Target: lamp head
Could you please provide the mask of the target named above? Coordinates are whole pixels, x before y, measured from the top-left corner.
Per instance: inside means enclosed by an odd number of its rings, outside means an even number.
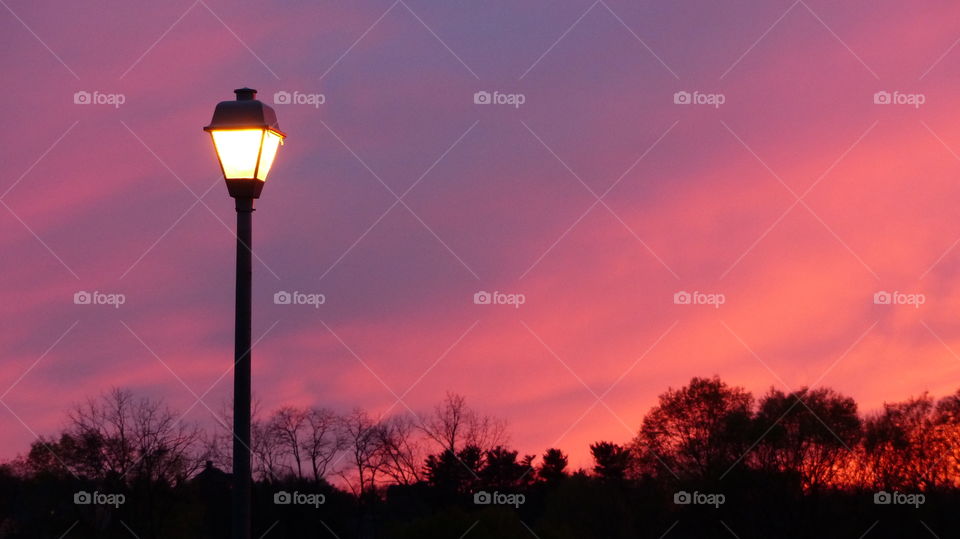
[[[236,99],[217,103],[211,123],[203,128],[211,135],[230,196],[237,198],[259,198],[263,186],[279,148],[286,136],[279,128],[275,110],[256,99],[256,90],[248,88],[235,89]]]

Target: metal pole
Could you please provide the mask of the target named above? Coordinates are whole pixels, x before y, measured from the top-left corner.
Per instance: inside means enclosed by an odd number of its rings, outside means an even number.
[[[236,293],[234,390],[233,489],[233,539],[251,539],[251,465],[250,461],[251,385],[251,336],[252,314],[251,298],[252,286],[252,214],[254,207],[253,198],[236,198],[237,222]]]

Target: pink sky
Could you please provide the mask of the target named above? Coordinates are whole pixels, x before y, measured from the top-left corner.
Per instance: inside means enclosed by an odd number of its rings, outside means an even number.
[[[958,6],[948,2],[788,1],[635,3],[619,0],[572,2],[292,2],[287,5],[211,0],[145,4],[6,0],[0,18],[7,128],[0,133],[2,249],[0,401],[3,458],[25,451],[36,434],[54,434],[71,404],[117,385],[170,401],[188,416],[207,425],[229,397],[233,322],[233,210],[202,127],[234,87],[251,86],[271,105],[275,91],[325,94],[323,105],[276,105],[282,129],[290,133],[255,213],[254,391],[266,410],[288,403],[350,409],[428,411],[448,390],[464,394],[473,407],[509,420],[513,446],[529,454],[560,445],[584,466],[590,441],[628,441],[658,394],[695,376],[717,375],[754,392],[821,383],[854,397],[866,412],[926,390],[941,397],[960,387],[960,245],[960,131]],[[74,292],[124,293],[122,307],[74,305]],[[321,308],[272,303],[280,290],[325,294]],[[522,307],[473,304],[479,290],[525,294]],[[479,90],[525,94],[521,107],[473,104]],[[723,306],[673,304],[677,290],[725,295]],[[874,305],[877,291],[923,294],[924,305]],[[674,104],[677,91],[724,94],[722,106]],[[121,106],[73,104],[75,91],[124,95]],[[924,96],[922,106],[873,103],[877,91]]]

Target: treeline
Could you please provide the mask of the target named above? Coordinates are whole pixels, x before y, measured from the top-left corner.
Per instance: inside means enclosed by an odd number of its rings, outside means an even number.
[[[418,413],[402,408],[377,419],[359,408],[345,414],[322,408],[287,407],[254,416],[253,439],[255,537],[418,538],[515,538],[846,537],[949,537],[960,533],[960,520],[955,509],[960,501],[960,392],[938,400],[926,394],[862,415],[854,400],[828,388],[769,391],[760,397],[715,378],[694,378],[685,387],[668,389],[644,418],[634,438],[621,443],[600,440],[589,447],[594,461],[589,470],[570,470],[567,455],[558,447],[527,455],[510,447],[505,422],[470,408],[462,396],[450,394],[430,412]],[[0,466],[0,539],[51,537],[225,538],[229,536],[231,419],[227,413],[213,413],[222,428],[207,432],[158,401],[115,390],[71,409],[63,432],[35,441],[27,454]]]

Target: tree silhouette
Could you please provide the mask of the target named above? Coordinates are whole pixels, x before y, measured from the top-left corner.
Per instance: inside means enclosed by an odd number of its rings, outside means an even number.
[[[670,389],[659,397],[659,402],[644,418],[639,435],[634,439],[633,446],[639,456],[643,471],[655,476],[677,475],[682,478],[714,478],[723,474],[745,454],[750,444],[752,396],[742,388],[728,386],[717,377],[695,378],[687,386],[677,389]]]
[[[266,425],[269,437],[276,440],[280,457],[287,457],[291,462],[289,469],[294,472],[298,478],[303,478],[304,474],[303,466],[304,462],[304,457],[301,452],[305,443],[308,430],[307,411],[290,406],[284,406],[273,413]]]
[[[603,479],[614,481],[618,481],[623,480],[626,476],[631,464],[632,455],[628,449],[616,444],[610,442],[602,441],[591,445],[590,448],[595,464],[593,469],[597,476]]]
[[[373,420],[366,412],[360,409],[355,409],[352,413],[342,418],[342,431],[344,435],[347,457],[351,470],[344,470],[341,475],[348,483],[353,491],[358,497],[362,498],[376,488],[377,475],[380,471],[383,464],[382,458],[380,425]]]
[[[339,452],[345,448],[346,441],[339,427],[338,418],[332,410],[318,408],[311,408],[306,412],[307,433],[301,443],[303,453],[309,461],[314,481],[318,482],[326,477],[329,468]]]
[[[196,426],[180,420],[180,416],[167,409],[161,402],[144,398],[135,398],[131,392],[118,389],[113,390],[78,406],[68,414],[69,424],[58,440],[41,439],[33,444],[27,459],[28,466],[35,470],[60,470],[78,477],[97,480],[109,479],[126,482],[141,480],[177,485],[199,471],[202,462],[197,451],[200,444],[200,431]]]
[[[420,427],[427,437],[437,444],[442,451],[449,451],[455,454],[465,446],[474,446],[483,451],[489,450],[506,442],[505,425],[503,421],[488,415],[482,415],[467,406],[464,396],[448,392],[443,402],[435,407],[434,411],[422,421]]]
[[[479,474],[484,464],[483,451],[478,447],[470,445],[464,448],[455,454],[449,450],[445,450],[438,454],[428,456],[425,464],[427,481],[432,485],[449,494],[474,492],[479,482]]]
[[[416,426],[408,415],[393,417],[382,422],[378,431],[378,442],[382,465],[382,472],[396,484],[407,485],[417,483],[422,479],[423,443],[414,437]]]
[[[960,529],[960,515],[954,509],[960,501],[960,392],[938,400],[927,394],[885,406],[861,419],[855,400],[830,389],[769,390],[755,405],[750,393],[714,378],[693,378],[687,386],[665,391],[643,419],[637,436],[627,446],[606,440],[589,444],[594,466],[568,474],[569,458],[560,448],[547,449],[535,469],[534,458],[502,443],[480,446],[506,437],[502,422],[469,409],[463,398],[452,393],[429,414],[376,417],[359,408],[341,415],[326,409],[282,407],[254,421],[256,536],[299,537],[331,535],[342,539],[448,537],[550,537],[555,539],[665,537],[773,537],[784,538],[869,537],[913,537],[929,532],[943,538]],[[0,539],[67,536],[111,539],[136,535],[145,539],[184,537],[226,539],[230,477],[213,463],[229,462],[227,429],[206,434],[158,401],[134,397],[129,391],[114,390],[72,409],[63,431],[34,441],[26,455],[0,465]],[[129,501],[118,508],[70,503],[79,492],[124,493]],[[327,503],[317,506],[275,503],[274,495],[280,493],[323,494]],[[876,500],[883,490],[903,497],[923,493],[928,502],[905,507]],[[689,500],[695,495],[725,495],[726,505],[699,505]]]
[[[935,414],[935,422],[940,430],[940,437],[943,444],[945,473],[949,479],[949,484],[954,488],[960,488],[960,389],[955,394],[945,397],[938,402]]]
[[[959,484],[957,442],[960,438],[960,417],[957,396],[947,397],[938,403],[929,395],[925,393],[919,397],[902,402],[884,405],[883,411],[868,418],[865,429],[864,453],[873,483],[878,488],[892,488],[929,490]]]
[[[761,399],[755,419],[754,436],[758,441],[752,453],[752,461],[761,469],[783,473],[790,472],[797,474],[803,489],[814,489],[834,483],[845,466],[845,461],[853,457],[853,450],[860,438],[862,426],[854,400],[825,388],[814,390],[803,388],[788,394],[773,389]]]
[[[485,453],[485,462],[479,473],[480,480],[486,488],[505,490],[519,488],[521,480],[532,479],[531,475],[533,455],[525,456],[521,461],[517,461],[518,451],[512,451],[502,446],[498,446]]]
[[[555,448],[551,448],[546,450],[543,456],[541,465],[536,472],[543,481],[552,482],[558,481],[567,477],[566,469],[568,464],[568,457],[559,449]]]

